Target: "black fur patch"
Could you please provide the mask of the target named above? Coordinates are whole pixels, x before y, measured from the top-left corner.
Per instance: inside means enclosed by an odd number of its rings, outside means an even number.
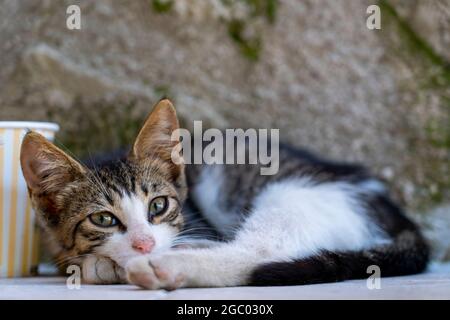
[[[393,244],[379,247],[372,250],[353,252],[335,252],[325,251],[318,255],[290,262],[275,262],[263,265],[253,271],[248,285],[261,286],[300,285],[342,281],[350,279],[360,279],[368,277],[367,268],[372,265],[376,265],[380,268],[382,277],[406,275],[419,273],[425,270],[429,257],[429,251],[428,247],[419,234],[415,234],[409,233],[402,236]]]
[[[141,189],[146,196],[147,196],[149,191],[147,186],[145,184],[141,184]]]

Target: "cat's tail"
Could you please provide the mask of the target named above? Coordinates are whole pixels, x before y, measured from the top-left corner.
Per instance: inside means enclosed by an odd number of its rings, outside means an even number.
[[[266,264],[259,267],[251,274],[249,285],[262,286],[293,285],[310,284],[367,278],[372,274],[373,270],[369,272],[368,267],[374,265],[380,267],[381,277],[396,276],[419,273],[425,270],[429,259],[429,248],[420,233],[416,230],[409,230],[399,233],[392,243],[367,250],[350,252],[336,252],[324,251],[312,257],[286,262],[275,262]]]

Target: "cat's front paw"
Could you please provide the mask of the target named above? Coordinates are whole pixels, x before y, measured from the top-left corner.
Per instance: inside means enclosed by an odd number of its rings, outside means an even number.
[[[177,288],[182,287],[185,283],[186,275],[183,271],[183,264],[182,257],[174,253],[169,253],[167,254],[157,255],[149,257],[139,257],[132,260],[126,265],[126,274],[129,282],[143,288],[152,290],[159,289],[173,290]]]
[[[89,284],[115,284],[126,283],[125,271],[113,261],[107,258],[94,256],[89,256],[85,258],[82,264],[82,279],[84,283]]]

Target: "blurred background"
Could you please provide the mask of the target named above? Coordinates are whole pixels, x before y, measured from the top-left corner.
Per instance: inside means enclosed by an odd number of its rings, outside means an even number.
[[[450,46],[450,0],[357,0],[159,0],[119,1],[0,0],[0,120],[31,120],[54,121],[62,125],[56,141],[81,158],[89,153],[113,149],[130,143],[153,104],[165,95],[175,102],[183,126],[190,127],[193,120],[203,120],[204,127],[279,128],[282,140],[336,159],[363,162],[389,183],[397,199],[425,225],[430,227],[430,237],[438,239],[443,248],[449,245],[450,225]],[[375,3],[381,8],[381,30],[370,30],[366,27],[367,7]],[[81,8],[81,30],[70,30],[66,27],[67,7],[74,4]]]

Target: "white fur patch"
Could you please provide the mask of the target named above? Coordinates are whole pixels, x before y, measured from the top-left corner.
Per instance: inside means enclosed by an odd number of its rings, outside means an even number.
[[[224,211],[219,205],[221,197],[222,188],[225,180],[222,167],[218,165],[206,167],[203,169],[198,182],[193,190],[193,196],[196,203],[202,211],[202,215],[218,230],[223,234],[227,234],[238,226],[241,221],[239,219],[239,215]]]
[[[363,189],[363,191],[371,193],[376,193],[380,194],[388,192],[387,191],[385,185],[380,181],[375,179],[371,179],[369,180],[365,180],[358,184],[359,187]]]
[[[260,242],[259,247],[264,247],[281,258],[300,258],[310,256],[322,250],[341,251],[366,249],[387,241],[381,230],[374,226],[367,216],[363,205],[357,198],[360,189],[348,183],[342,182],[334,182],[314,184],[307,178],[286,180],[268,185],[254,201],[254,211],[245,224],[239,241],[245,241]]]

